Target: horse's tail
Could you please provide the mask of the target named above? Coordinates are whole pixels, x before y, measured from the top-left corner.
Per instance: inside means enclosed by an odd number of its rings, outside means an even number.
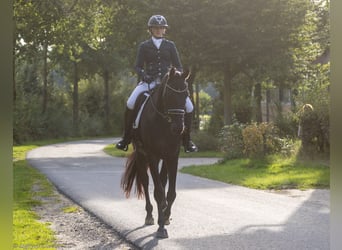
[[[139,152],[135,149],[131,155],[128,158],[126,162],[125,171],[122,177],[121,182],[121,186],[125,194],[126,198],[130,198],[129,197],[135,180],[136,184],[136,188],[135,193],[137,194],[138,198],[143,198],[144,194],[143,184],[145,179],[143,178],[147,176],[147,162],[145,156],[140,152]]]

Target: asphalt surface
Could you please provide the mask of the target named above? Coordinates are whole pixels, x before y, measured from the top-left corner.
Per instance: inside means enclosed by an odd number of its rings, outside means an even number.
[[[123,236],[134,244],[144,249],[234,249],[273,249],[280,250],[329,249],[329,220],[330,210],[328,190],[313,190],[307,196],[281,194],[245,188],[184,174],[178,173],[177,180],[177,195],[171,214],[171,224],[166,227],[170,238],[161,240],[154,237],[158,225],[144,226],[145,210],[145,201],[137,199],[134,195],[127,200],[120,188],[120,180],[124,169],[125,159],[108,156],[101,150],[107,145],[118,139],[103,139],[79,141],[45,146],[30,151],[27,156],[28,162],[47,176],[52,183],[64,194],[111,226]],[[190,165],[210,164],[215,162],[219,159],[198,158],[194,159],[180,159],[179,167]],[[155,221],[157,221],[157,208],[153,200]],[[153,184],[150,180],[150,194],[153,199]]]

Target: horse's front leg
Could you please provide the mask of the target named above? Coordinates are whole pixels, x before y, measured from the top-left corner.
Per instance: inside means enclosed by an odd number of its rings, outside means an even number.
[[[161,181],[164,188],[164,190],[165,190],[167,182],[168,172],[166,162],[163,160],[161,169],[160,174]]]
[[[155,164],[150,163],[150,170],[154,183],[154,197],[157,203],[158,209],[158,223],[159,227],[157,233],[157,237],[160,238],[168,238],[168,234],[166,229],[165,228],[165,222],[164,213],[167,206],[166,201],[165,194],[165,190],[162,184],[158,169],[158,162],[153,163]]]
[[[176,196],[176,182],[177,172],[178,162],[178,158],[176,159],[165,163],[165,167],[167,167],[168,176],[169,181],[169,185],[167,195],[167,206],[164,212],[165,222],[166,225],[169,225],[170,223],[171,208],[175,200]]]

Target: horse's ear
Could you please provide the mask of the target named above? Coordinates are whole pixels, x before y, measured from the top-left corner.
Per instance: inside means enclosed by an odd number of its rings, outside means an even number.
[[[182,77],[187,80],[190,76],[190,71],[191,70],[187,69],[182,73]]]

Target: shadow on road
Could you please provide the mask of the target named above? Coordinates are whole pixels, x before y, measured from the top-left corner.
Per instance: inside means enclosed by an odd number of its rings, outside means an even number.
[[[246,249],[250,250],[259,249],[270,249],[283,250],[294,249],[302,250],[309,249],[330,250],[329,225],[329,205],[325,202],[321,202],[321,190],[317,190],[312,193],[309,199],[304,202],[283,224],[253,224],[247,225],[234,232],[227,234],[200,237],[174,239],[181,247],[178,249],[192,249],[194,242],[202,249],[214,249],[211,247],[218,245],[225,246],[225,249]],[[230,220],[228,210],[225,220]]]

